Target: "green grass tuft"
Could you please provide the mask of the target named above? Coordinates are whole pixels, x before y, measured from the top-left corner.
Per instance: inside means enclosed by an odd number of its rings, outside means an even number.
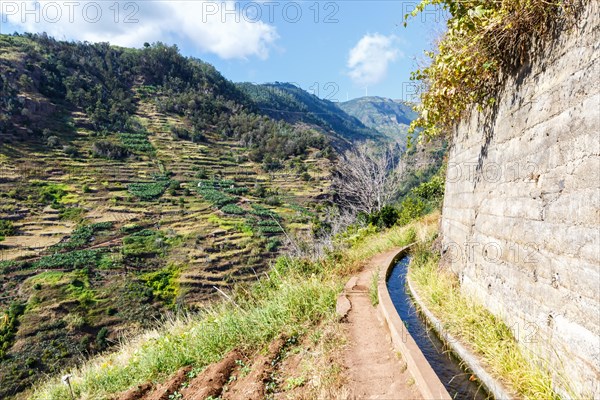
[[[377,271],[373,272],[369,288],[369,297],[372,304],[375,308],[379,303],[378,294],[378,287],[380,274],[378,269]]]

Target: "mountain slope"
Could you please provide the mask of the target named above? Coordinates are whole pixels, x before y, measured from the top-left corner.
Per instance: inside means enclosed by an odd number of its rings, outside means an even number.
[[[119,48],[104,44],[58,42],[44,35],[0,35],[0,172],[0,288],[0,399],[25,390],[45,374],[55,374],[90,354],[107,349],[121,337],[151,327],[168,311],[201,307],[235,282],[255,280],[285,245],[283,230],[300,235],[308,231],[318,203],[327,199],[331,161],[326,157],[330,150],[327,138],[317,131],[274,120],[255,111],[249,99],[208,64],[181,56],[176,48],[157,44],[140,50]]]
[[[411,105],[406,102],[379,97],[361,97],[345,102],[337,103],[337,106],[348,114],[358,119],[366,126],[383,134],[394,141],[406,144],[408,127],[412,121],[417,117],[417,113],[413,110]]]
[[[295,124],[307,124],[334,137],[333,144],[343,148],[351,142],[369,140],[380,142],[386,140],[385,136],[376,130],[367,126],[353,116],[347,114],[344,110],[337,107],[335,103],[320,98],[301,89],[294,85],[287,83],[272,83],[259,85],[248,83],[240,83],[236,86],[253,101],[257,109],[273,118]]]

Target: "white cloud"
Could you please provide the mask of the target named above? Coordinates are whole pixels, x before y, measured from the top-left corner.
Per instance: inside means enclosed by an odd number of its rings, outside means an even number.
[[[244,59],[256,56],[265,60],[278,37],[276,27],[244,13],[233,0],[220,2],[201,0],[189,1],[165,0],[161,1],[116,2],[93,1],[21,2],[3,2],[0,12],[1,23],[7,22],[27,32],[45,32],[59,39],[77,40],[95,42],[101,41],[123,46],[141,47],[144,42],[161,41],[171,43],[186,41],[196,47],[199,51],[213,53],[224,59]]]
[[[376,33],[363,36],[354,47],[350,50],[347,63],[349,69],[348,74],[354,83],[367,86],[379,83],[386,77],[388,69],[390,63],[396,60],[402,54],[398,49],[394,48],[395,43],[399,40],[395,35],[386,36]]]

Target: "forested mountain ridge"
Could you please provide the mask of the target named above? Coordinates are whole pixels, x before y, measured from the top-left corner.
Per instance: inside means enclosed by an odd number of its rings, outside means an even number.
[[[320,98],[290,83],[283,83],[278,82],[265,84],[240,83],[236,85],[239,89],[251,99],[257,109],[275,119],[286,121],[293,124],[299,123],[308,124],[333,137],[333,144],[341,148],[348,147],[352,142],[370,140],[376,142],[386,141],[386,137],[380,132],[367,126],[353,116],[340,109],[335,102]]]
[[[60,42],[43,35],[0,35],[0,194],[0,397],[5,398],[25,389],[46,374],[53,374],[87,356],[107,348],[122,336],[149,328],[168,311],[200,307],[214,298],[217,289],[255,278],[285,246],[284,234],[308,235],[312,220],[319,218],[321,204],[327,201],[333,151],[325,134],[308,127],[275,120],[261,113],[248,97],[207,63],[181,56],[176,47],[155,44],[139,49],[120,48],[106,44]]]
[[[413,109],[411,104],[400,100],[395,100],[379,97],[371,96],[369,97],[362,97],[343,102],[337,103],[337,106],[348,114],[358,119],[366,126],[379,132],[394,141],[405,145],[407,142],[408,129],[411,122],[417,117],[417,113]]]

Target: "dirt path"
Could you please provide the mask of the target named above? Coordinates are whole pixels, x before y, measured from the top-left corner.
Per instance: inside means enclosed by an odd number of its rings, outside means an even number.
[[[396,254],[399,248],[380,254],[371,259],[357,276],[351,279],[346,286],[346,293],[351,305],[351,309],[348,314],[345,329],[348,341],[344,356],[344,363],[347,368],[348,388],[351,399],[418,399],[422,398],[410,375],[402,358],[392,347],[390,336],[378,316],[378,311],[371,303],[368,289],[372,279],[372,274],[387,261]]]

